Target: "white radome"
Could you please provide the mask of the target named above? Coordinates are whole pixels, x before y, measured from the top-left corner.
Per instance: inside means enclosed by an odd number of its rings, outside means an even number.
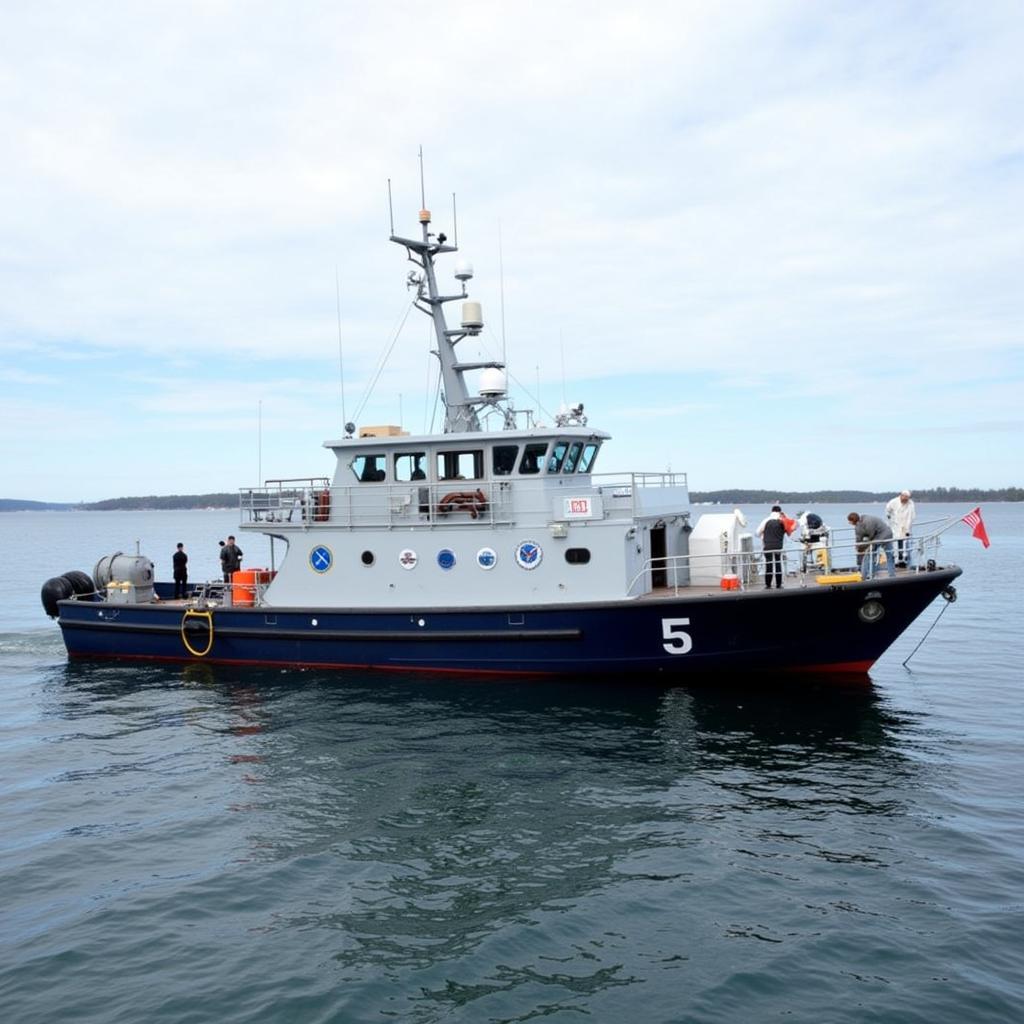
[[[482,396],[499,396],[506,394],[507,386],[505,374],[500,368],[490,367],[483,370],[481,374],[479,391]]]

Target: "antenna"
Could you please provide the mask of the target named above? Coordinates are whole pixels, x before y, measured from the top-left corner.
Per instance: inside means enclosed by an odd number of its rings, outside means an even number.
[[[419,147],[419,156],[421,185],[421,210],[426,210],[424,174],[423,151],[422,143]]]
[[[507,369],[505,314],[504,281],[503,270],[503,253],[501,223],[499,220],[498,227],[499,259],[500,310],[501,322],[502,362]]]
[[[566,406],[565,373],[564,343],[562,335],[562,329],[560,326],[559,331],[559,335],[561,362],[562,392],[562,404],[564,408]]]
[[[339,365],[342,417],[343,425],[348,423],[346,411],[344,377],[342,335],[340,305],[340,282],[337,264],[336,266],[336,299],[337,317],[338,337]],[[390,179],[389,181],[389,194],[390,192]]]
[[[456,213],[456,196],[454,192],[452,194],[453,218],[453,227],[454,247],[458,249],[457,211]]]
[[[394,235],[394,226],[393,207],[392,196],[391,179],[387,178],[388,199],[390,222],[390,233],[393,238]]]
[[[258,402],[258,483],[262,486],[263,477],[262,476],[262,398]]]

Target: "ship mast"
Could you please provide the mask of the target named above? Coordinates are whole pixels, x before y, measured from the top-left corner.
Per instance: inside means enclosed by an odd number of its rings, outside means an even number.
[[[515,415],[505,400],[504,363],[496,361],[459,362],[454,346],[465,337],[479,335],[483,325],[479,304],[467,301],[466,281],[472,277],[472,268],[466,263],[456,264],[455,276],[461,283],[461,293],[443,296],[438,289],[434,261],[436,255],[458,252],[458,246],[446,244],[447,236],[443,233],[435,234],[429,230],[432,214],[424,207],[418,213],[423,235],[420,241],[391,234],[390,240],[406,248],[409,260],[421,268],[421,272],[410,271],[408,285],[417,289],[416,307],[432,318],[437,344],[435,352],[440,362],[445,410],[444,433],[481,431],[481,424],[477,409],[483,406],[497,407],[503,402],[504,429],[515,429]],[[496,378],[487,382],[480,395],[470,395],[464,375],[467,370],[493,369],[499,371],[500,383]],[[461,328],[449,329],[444,312],[444,303],[463,300]]]

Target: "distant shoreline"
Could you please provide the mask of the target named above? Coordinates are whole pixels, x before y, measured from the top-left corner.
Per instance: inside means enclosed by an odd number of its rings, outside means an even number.
[[[66,503],[13,499],[0,499],[0,512],[25,511],[134,511],[199,510],[230,511],[239,509],[239,495],[235,493],[212,493],[199,495],[186,495],[123,497],[88,503]],[[690,491],[690,500],[696,504],[749,505],[778,503],[795,507],[822,504],[884,502],[893,497],[893,492],[874,492],[858,490],[826,490],[814,492],[798,492],[734,489],[704,492]],[[914,500],[919,503],[943,503],[1024,502],[1024,487],[1010,487],[997,489],[935,488],[913,491]]]

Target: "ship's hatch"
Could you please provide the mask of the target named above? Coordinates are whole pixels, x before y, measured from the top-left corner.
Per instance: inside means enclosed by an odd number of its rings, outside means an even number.
[[[668,583],[668,578],[666,558],[666,528],[663,524],[650,529],[651,582],[652,588],[666,587]]]

